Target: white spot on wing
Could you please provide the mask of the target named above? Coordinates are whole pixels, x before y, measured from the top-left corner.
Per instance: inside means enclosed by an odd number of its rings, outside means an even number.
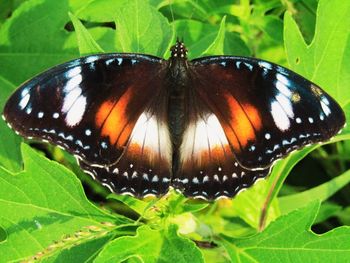
[[[70,79],[71,78],[81,73],[81,68],[82,67],[79,66],[75,67],[71,69],[66,73],[66,77]]]
[[[288,116],[288,117],[293,118],[294,116],[293,108],[292,106],[292,102],[282,94],[280,92],[276,97],[276,99],[280,104],[285,112]]]
[[[25,96],[29,93],[29,88],[27,87],[28,88],[24,88],[21,93],[21,97],[23,98]]]
[[[24,95],[20,101],[19,106],[22,111],[28,104],[30,98],[30,94],[28,93],[25,95]]]
[[[330,103],[326,96],[322,96],[321,99],[322,102],[328,106],[330,105]]]
[[[143,112],[140,116],[135,125],[131,135],[130,143],[136,143],[140,145],[143,145],[144,149],[148,149],[151,150],[148,157],[151,161],[156,159],[160,157],[161,158],[168,161],[170,163],[171,161],[172,149],[171,145],[170,134],[166,124],[157,119],[156,116],[152,115],[147,112]]]
[[[262,61],[261,61],[258,63],[260,67],[266,68],[271,70],[272,69],[272,65],[270,63]]]
[[[32,112],[32,107],[27,107],[26,109],[26,113],[29,114]]]
[[[159,180],[158,176],[156,175],[154,175],[151,181],[154,182],[158,182]]]
[[[326,116],[330,116],[328,115],[332,112],[331,111],[329,107],[329,103],[328,99],[324,96],[322,96],[320,103],[323,111]]]
[[[67,93],[68,93],[80,84],[82,80],[82,76],[83,75],[79,74],[77,75],[76,75],[69,79],[64,87],[64,91]]]
[[[86,108],[87,101],[85,96],[79,96],[75,101],[68,111],[66,116],[65,119],[67,125],[72,127],[75,126],[80,123],[84,115]]]
[[[283,81],[277,80],[276,83],[276,88],[284,95],[290,98],[291,96],[292,98],[292,94],[293,94],[289,88],[288,88],[286,83],[284,83],[289,81],[282,75],[281,74],[277,74],[277,79],[279,75],[281,76],[280,79],[282,76],[286,79]]]
[[[290,121],[286,113],[278,101],[273,101],[271,104],[271,113],[274,121],[277,127],[282,131],[288,130],[290,126]]]
[[[163,183],[167,183],[170,182],[170,179],[166,177],[165,176],[162,180]]]
[[[85,63],[89,63],[94,62],[97,60],[98,60],[99,57],[94,55],[90,56],[89,56],[85,58]]]
[[[63,105],[61,110],[63,113],[67,113],[75,102],[78,99],[82,92],[81,88],[75,88],[64,97],[64,100]]]
[[[110,60],[106,60],[105,63],[107,66],[108,66],[115,61],[113,60],[115,59],[108,59]]]
[[[195,122],[190,124],[184,134],[183,141],[180,148],[181,156],[181,161],[182,163],[193,158],[197,158],[197,159],[200,164],[201,153],[204,151],[208,151],[216,147],[228,144],[227,138],[219,121],[214,114],[210,114],[204,119],[200,118]],[[192,155],[195,154],[195,156]]]
[[[244,62],[244,64],[251,72],[253,70],[253,66],[249,63]]]

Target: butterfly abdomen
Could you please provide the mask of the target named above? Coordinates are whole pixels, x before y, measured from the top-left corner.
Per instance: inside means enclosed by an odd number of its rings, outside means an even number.
[[[174,148],[178,148],[181,142],[182,136],[184,132],[185,126],[185,95],[189,80],[186,70],[186,60],[177,58],[172,60],[170,64],[170,69],[168,75],[168,122]]]

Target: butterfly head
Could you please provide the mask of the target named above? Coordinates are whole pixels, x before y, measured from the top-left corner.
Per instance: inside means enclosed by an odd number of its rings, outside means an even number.
[[[180,58],[187,58],[187,55],[188,51],[183,42],[178,39],[175,45],[171,47],[170,52],[171,50],[171,57],[173,58],[177,57]]]

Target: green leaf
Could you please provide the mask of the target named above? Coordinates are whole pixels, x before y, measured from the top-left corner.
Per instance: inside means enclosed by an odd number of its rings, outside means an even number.
[[[350,182],[350,170],[337,177],[323,184],[306,191],[292,195],[286,196],[279,198],[280,207],[283,214],[287,213],[298,208],[305,206],[305,203],[307,203],[318,200],[320,201],[324,201],[328,199],[343,187]]]
[[[193,242],[179,236],[176,232],[176,226],[171,224],[167,230],[153,230],[148,226],[145,225],[138,228],[136,236],[126,236],[118,238],[108,244],[97,257],[95,263],[106,262],[121,262],[130,259],[136,258],[145,263],[162,262],[173,262],[182,263],[192,262],[194,263],[203,261],[202,255]]]
[[[350,206],[349,206],[345,208],[341,211],[337,213],[337,216],[341,223],[345,225],[349,225],[350,223]]]
[[[255,229],[259,229],[259,224],[263,205],[266,199],[266,191],[268,191],[268,180],[261,180],[256,183],[252,187],[241,193],[236,197],[232,201],[232,212],[239,216],[241,218],[247,223]],[[280,214],[278,204],[275,199],[271,204],[269,211],[267,215],[267,224],[277,218]]]
[[[265,16],[261,19],[259,24],[258,25],[264,33],[265,33],[272,39],[276,42],[278,43],[282,43],[283,41],[283,23],[280,19],[280,18],[270,15],[271,16]]]
[[[108,198],[117,200],[123,203],[128,206],[133,210],[139,214],[142,215],[149,206],[150,205],[146,202],[137,198],[127,195],[120,195],[112,194],[108,196]]]
[[[264,206],[260,208],[265,211],[266,215],[270,213],[269,209],[272,201],[276,198],[285,180],[292,169],[295,165],[309,153],[318,146],[311,146],[313,147],[308,147],[301,150],[290,155],[284,159],[279,161],[274,165],[271,173],[269,176],[264,193]],[[266,223],[266,219],[263,213],[259,223],[261,229]]]
[[[19,147],[18,147],[22,139],[13,132],[6,124],[3,119],[0,119],[0,165],[10,171],[15,172],[21,171],[22,164],[21,162],[22,160],[20,152]],[[1,89],[0,96],[0,112],[2,115],[2,110],[5,104],[6,100],[14,88],[14,85],[0,75],[0,85]]]
[[[315,27],[316,13],[318,1],[316,0],[301,0],[303,1],[295,2],[293,6],[295,7],[296,11],[297,12],[293,12],[293,16],[297,23],[298,23],[300,30],[304,37],[307,43],[311,43],[315,31]]]
[[[0,2],[0,26],[6,18],[11,14],[12,8],[13,5],[12,0],[4,0]]]
[[[215,39],[211,45],[204,51],[202,55],[223,55],[224,53],[224,49],[225,31],[225,25],[226,17],[224,16],[221,21],[219,30]]]
[[[341,212],[342,208],[341,206],[329,201],[327,201],[323,203],[322,204],[315,220],[314,224],[322,223],[331,217],[335,217],[336,216]]]
[[[164,17],[153,7],[145,1],[137,0],[130,0],[127,5],[126,5],[116,13],[116,23],[117,31],[116,42],[117,50],[123,52],[129,52],[144,53],[156,55],[163,57],[166,51],[169,49],[170,41],[172,39],[173,31],[165,17]]]
[[[270,203],[276,198],[285,180],[290,172],[294,166],[308,154],[315,149],[321,145],[315,145],[313,146],[307,147],[294,153],[290,155],[284,159],[277,162],[274,166],[271,174],[269,175],[268,182],[265,193],[265,200],[263,209],[268,215],[269,211]],[[350,138],[350,134],[345,132],[337,136],[330,142],[334,142]],[[263,213],[259,224],[262,229],[266,223],[266,219]],[[324,144],[330,143],[329,141]],[[350,115],[346,116],[350,117]]]
[[[181,208],[182,208],[181,211],[182,213],[186,213],[190,212],[192,213],[200,211],[208,207],[209,205],[209,203],[199,203],[195,204],[186,202],[186,203],[183,204]]]
[[[69,13],[69,15],[71,19],[75,29],[80,55],[85,55],[95,53],[103,53],[104,51],[92,37],[88,30],[83,25],[78,18],[71,13]]]
[[[43,258],[43,262],[47,263],[51,262],[55,263],[60,262],[91,262],[105,245],[110,241],[111,237],[110,235],[104,235],[103,237],[99,238],[92,239],[80,244],[76,244],[73,246],[66,249],[62,248],[52,255],[42,255],[38,254],[36,258]]]
[[[285,27],[284,31],[285,45],[289,63],[292,69],[318,84],[334,97],[343,105],[350,100],[350,90],[348,86],[350,79],[350,18],[349,14],[350,10],[350,2],[339,0],[330,1],[326,0],[320,0],[318,5],[316,27],[314,37],[310,45],[306,44],[300,32],[296,23],[288,12],[285,16]]]
[[[87,1],[88,3],[84,6],[78,9],[77,9],[75,13],[77,17],[81,18],[87,21],[96,22],[112,22],[115,20],[116,14],[122,8],[129,3],[129,0],[99,0],[97,1]]]
[[[109,235],[116,225],[130,223],[130,221],[118,215],[111,216],[91,204],[86,198],[80,183],[73,173],[62,166],[38,154],[28,146],[23,144],[22,151],[25,170],[17,174],[12,174],[0,168],[0,226],[6,231],[7,239],[0,243],[1,260],[6,261],[21,260],[39,254],[51,255],[65,249],[81,245],[91,240],[103,238]],[[85,253],[81,249],[79,253]],[[23,239],[28,242],[23,243]]]
[[[206,23],[199,22],[194,20],[187,20],[177,20],[172,23],[176,31],[180,37],[184,39],[185,44],[189,51],[189,58],[197,58],[201,56],[214,41],[217,36],[218,32],[218,28],[217,26]],[[224,39],[224,54],[231,55],[247,56],[251,54],[251,53],[244,41],[240,38],[238,34],[226,31]],[[170,52],[165,56],[169,56]],[[173,42],[176,41],[174,37]]]
[[[321,235],[314,234],[310,229],[313,222],[319,209],[319,203],[313,202],[301,209],[294,211],[287,215],[282,216],[268,226],[263,232],[251,237],[244,239],[239,239],[223,236],[221,242],[233,262],[312,262],[346,262],[350,256],[350,242],[349,238],[350,232],[350,227],[340,227]]]
[[[51,66],[68,60],[74,57],[78,56],[78,50],[71,44],[74,42],[69,42],[69,34],[64,28],[65,24],[69,21],[68,13],[69,7],[67,0],[58,1],[54,0],[29,0],[20,5],[20,7],[15,10],[12,15],[0,28],[0,75],[13,84],[17,85],[36,74]]]

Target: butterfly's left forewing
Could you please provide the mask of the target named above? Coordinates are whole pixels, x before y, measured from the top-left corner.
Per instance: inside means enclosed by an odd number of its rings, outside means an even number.
[[[165,68],[161,59],[148,56],[121,54],[107,54],[96,56],[89,56],[68,62],[53,68],[39,75],[33,79],[23,84],[10,98],[6,104],[4,114],[6,120],[21,136],[48,141],[61,146],[85,161],[91,164],[107,165],[116,161],[120,156],[129,138],[138,118],[151,101],[149,94],[158,94],[161,89],[160,79]]]
[[[193,89],[213,113],[217,116],[235,156],[240,165],[251,170],[265,169],[271,166],[274,161],[284,156],[293,150],[300,148],[308,144],[328,140],[338,132],[344,126],[345,118],[343,111],[334,99],[316,85],[285,68],[260,60],[236,57],[222,57],[218,56],[193,60],[190,64],[190,70],[193,81]]]
[[[171,165],[171,144],[164,114],[166,114],[166,98],[163,86],[167,65],[162,59],[150,56],[134,54],[105,54],[82,58],[65,63],[39,75],[21,86],[11,97],[5,106],[4,115],[5,119],[12,128],[24,137],[45,140],[62,147],[77,156],[83,169],[114,191],[120,193],[129,192],[135,195],[141,196],[148,193],[156,194],[165,192],[169,184]],[[145,192],[146,187],[149,192]]]

